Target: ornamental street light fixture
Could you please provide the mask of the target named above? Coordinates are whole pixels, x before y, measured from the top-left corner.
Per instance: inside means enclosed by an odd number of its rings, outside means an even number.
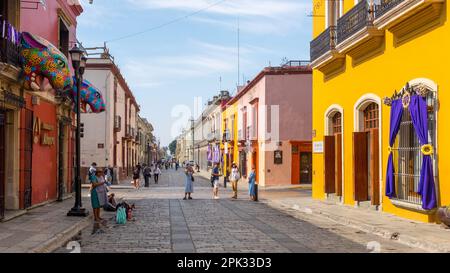
[[[69,216],[87,216],[89,213],[86,209],[82,207],[81,192],[81,176],[80,171],[81,167],[80,154],[81,154],[80,149],[80,121],[81,117],[80,112],[80,100],[81,100],[80,96],[81,84],[83,80],[83,75],[86,64],[86,58],[84,55],[84,51],[75,45],[69,52],[71,57],[73,67],[75,72],[76,86],[77,90],[76,107],[76,120],[77,124],[76,135],[76,165],[75,188],[75,192],[76,194],[74,207],[66,214]]]

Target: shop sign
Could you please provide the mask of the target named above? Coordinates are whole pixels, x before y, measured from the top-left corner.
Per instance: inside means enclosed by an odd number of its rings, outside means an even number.
[[[34,143],[38,144],[40,139],[40,144],[43,145],[50,146],[55,144],[55,137],[50,137],[48,132],[54,131],[54,125],[42,122],[41,122],[40,118],[36,117],[35,116],[33,125]],[[44,133],[40,132],[43,131],[49,131]]]
[[[313,142],[313,153],[323,153],[324,148],[323,145],[324,147],[323,141],[317,141]]]
[[[282,164],[283,156],[283,154],[281,150],[275,150],[274,153],[274,164]]]

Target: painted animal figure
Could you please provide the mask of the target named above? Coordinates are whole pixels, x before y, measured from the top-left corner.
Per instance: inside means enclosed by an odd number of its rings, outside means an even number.
[[[101,94],[96,87],[92,85],[89,81],[83,80],[81,86],[80,101],[82,112],[88,112],[86,106],[89,105],[89,112],[98,113],[105,111],[105,104]],[[71,96],[73,101],[76,102],[77,94],[77,88],[76,79],[77,78],[73,77],[73,81],[74,83],[73,87],[71,91]]]
[[[23,70],[24,84],[24,88],[36,91],[49,89],[50,86],[44,86],[45,78],[54,90],[69,90],[73,85],[73,81],[70,72],[66,56],[62,53],[53,45],[49,42],[41,37],[26,32],[22,32],[21,37],[21,43],[22,49],[20,53],[20,58]]]

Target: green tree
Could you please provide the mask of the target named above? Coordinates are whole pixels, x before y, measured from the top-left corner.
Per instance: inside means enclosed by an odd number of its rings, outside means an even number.
[[[177,142],[178,141],[174,140],[169,144],[169,148],[171,155],[175,155],[176,150]]]

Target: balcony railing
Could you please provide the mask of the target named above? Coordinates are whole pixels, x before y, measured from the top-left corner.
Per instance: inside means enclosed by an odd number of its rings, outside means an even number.
[[[337,24],[337,43],[339,44],[343,41],[350,37],[362,29],[367,26],[371,26],[373,22],[373,18],[371,8],[367,1],[363,0],[356,5],[349,11],[340,18],[338,19]]]
[[[377,18],[382,16],[388,12],[401,3],[405,1],[406,0],[380,0],[380,4],[376,5],[375,8],[375,18]]]
[[[312,41],[310,43],[310,55],[311,61],[313,61],[324,55],[326,53],[334,49],[336,45],[337,28],[334,26],[330,26],[323,32]]]
[[[15,66],[20,66],[19,58],[20,48],[19,46],[5,39],[0,38],[0,61],[6,63],[8,63]]]

